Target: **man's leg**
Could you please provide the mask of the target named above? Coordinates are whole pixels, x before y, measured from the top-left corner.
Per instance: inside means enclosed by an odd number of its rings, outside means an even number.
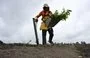
[[[42,30],[42,44],[45,45],[46,43],[46,33],[47,31],[46,30]]]
[[[48,29],[49,35],[49,43],[53,44],[53,41],[52,41],[54,34],[53,33],[53,29],[51,28]]]

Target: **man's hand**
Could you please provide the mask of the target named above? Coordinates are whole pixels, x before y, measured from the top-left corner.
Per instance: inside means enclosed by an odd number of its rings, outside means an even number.
[[[35,22],[38,22],[38,19],[35,19]]]
[[[37,18],[33,18],[35,22],[38,22],[38,19]]]

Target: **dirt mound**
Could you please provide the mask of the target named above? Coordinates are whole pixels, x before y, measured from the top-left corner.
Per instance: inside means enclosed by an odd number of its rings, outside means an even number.
[[[6,46],[0,46],[0,58],[78,58],[78,54],[75,52],[77,52],[75,47],[73,46],[56,46],[58,45],[50,46],[49,45],[43,46],[39,45],[41,46],[24,46],[26,45],[20,46],[13,46],[7,45],[9,46],[4,45]]]

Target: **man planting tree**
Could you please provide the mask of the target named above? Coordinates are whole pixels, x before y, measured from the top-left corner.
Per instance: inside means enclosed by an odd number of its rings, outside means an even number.
[[[48,4],[44,4],[43,9],[34,19],[35,19],[35,22],[38,22],[38,18],[41,16],[42,16],[42,20],[41,18],[42,22],[41,25],[40,30],[42,30],[42,44],[45,45],[46,43],[46,34],[48,30],[49,36],[49,41],[47,41],[51,44],[53,44],[53,41],[52,41],[54,33],[53,35],[53,28],[48,26],[49,23],[51,19],[52,12],[50,10],[50,6],[49,8]]]
[[[62,10],[60,14],[57,9],[53,15],[51,11],[50,10],[50,6],[49,8],[48,4],[44,4],[43,9],[34,19],[35,19],[35,22],[38,22],[38,19],[41,15],[42,17],[42,21],[40,29],[42,30],[42,42],[44,46],[46,43],[46,34],[48,30],[49,34],[49,41],[47,41],[51,44],[53,44],[53,41],[52,41],[54,33],[53,35],[53,28],[51,27],[53,27],[59,22],[62,20],[65,20],[66,22],[66,20],[70,14],[71,11],[72,13],[72,11],[68,9],[66,11],[63,7],[63,12]]]

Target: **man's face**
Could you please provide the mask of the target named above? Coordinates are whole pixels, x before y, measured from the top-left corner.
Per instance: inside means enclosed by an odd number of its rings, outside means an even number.
[[[43,10],[48,11],[49,11],[49,7],[43,7]]]

